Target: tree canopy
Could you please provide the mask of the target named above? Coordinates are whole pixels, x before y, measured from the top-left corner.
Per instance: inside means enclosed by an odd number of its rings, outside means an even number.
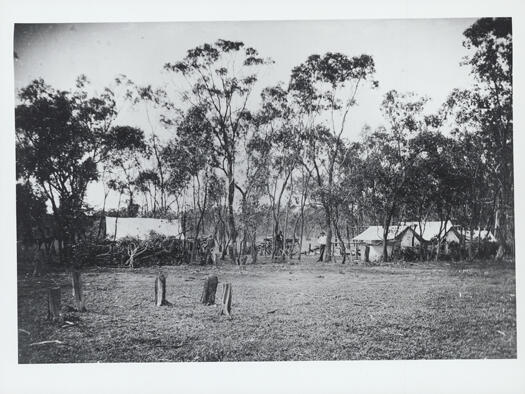
[[[289,81],[261,87],[259,77],[274,62],[243,42],[220,39],[190,48],[183,57],[162,65],[168,80],[164,86],[138,85],[123,75],[116,76],[113,87],[92,94],[87,77],[80,76],[71,90],[57,90],[38,78],[19,91],[15,111],[19,228],[31,228],[45,215],[46,205],[52,211],[59,238],[66,248],[77,238],[78,222],[87,211],[86,192],[89,184],[103,181],[105,196],[116,191],[120,197],[116,214],[129,216],[178,217],[190,238],[210,234],[217,238],[221,251],[236,260],[239,254],[251,252],[256,257],[256,244],[263,235],[272,238],[272,256],[289,253],[283,245],[276,245],[277,238],[314,237],[316,231],[324,230],[327,235],[326,261],[331,260],[332,242],[336,242],[344,257],[351,238],[368,225],[383,225],[383,259],[388,260],[387,239],[390,226],[401,222],[454,221],[465,234],[481,228],[495,232],[499,248],[497,258],[513,251],[514,238],[512,28],[510,18],[481,18],[463,32],[465,56],[461,66],[468,67],[476,82],[468,89],[453,89],[437,111],[429,111],[429,96],[392,89],[386,91],[380,104],[383,124],[373,129],[365,125],[361,136],[353,141],[347,138],[348,123],[359,109],[360,92],[378,88],[375,59],[371,55],[336,52],[312,54],[290,70]],[[120,121],[121,100],[135,109],[141,107],[150,129],[146,131]],[[119,202],[127,198],[127,208]]]

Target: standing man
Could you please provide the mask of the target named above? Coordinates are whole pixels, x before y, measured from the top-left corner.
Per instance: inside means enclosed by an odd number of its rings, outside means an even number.
[[[321,262],[323,261],[326,244],[327,239],[324,231],[321,231],[321,232],[318,238],[319,248],[320,252],[320,256],[317,262]]]

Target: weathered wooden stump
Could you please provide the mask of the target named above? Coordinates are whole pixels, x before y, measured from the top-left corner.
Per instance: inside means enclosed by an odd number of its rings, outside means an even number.
[[[211,275],[204,281],[204,285],[203,292],[201,298],[201,303],[205,304],[206,305],[213,305],[215,302],[215,297],[217,288],[218,280],[217,276],[215,275]]]
[[[231,317],[231,300],[232,296],[231,285],[230,283],[224,283],[223,286],[222,304],[219,313],[220,315],[224,314],[228,316],[229,317]]]
[[[34,259],[32,276],[34,277],[38,277],[42,275],[43,273],[43,264],[46,258],[45,253],[43,250],[38,250],[35,254],[35,259]]]
[[[38,257],[34,262],[32,277],[37,277],[41,276],[42,272],[42,262]]]
[[[72,282],[73,290],[73,295],[77,311],[82,312],[86,311],[85,303],[82,294],[82,286],[80,274],[80,271],[74,269],[71,273]]]
[[[48,314],[47,316],[48,320],[57,321],[61,321],[61,289],[58,287],[54,288],[48,288]]]
[[[155,282],[155,302],[156,306],[163,306],[170,305],[170,304],[166,299],[166,278],[164,274],[159,274],[156,279]]]

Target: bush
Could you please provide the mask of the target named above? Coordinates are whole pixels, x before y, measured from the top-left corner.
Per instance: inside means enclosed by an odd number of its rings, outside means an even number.
[[[400,249],[399,254],[399,258],[403,261],[407,262],[411,262],[416,261],[419,257],[419,252],[417,248],[413,247],[406,247],[408,248],[404,248]]]
[[[495,257],[498,247],[497,243],[486,240],[482,240],[479,246],[479,248],[477,252],[477,257],[481,259],[489,259]]]

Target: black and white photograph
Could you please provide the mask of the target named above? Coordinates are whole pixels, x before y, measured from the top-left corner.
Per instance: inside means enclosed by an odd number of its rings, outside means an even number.
[[[518,360],[516,247],[515,162],[513,86],[513,33],[517,24],[512,15],[476,15],[444,17],[189,21],[16,21],[12,24],[13,106],[13,173],[8,174],[15,195],[12,209],[16,222],[16,260],[2,262],[16,267],[15,296],[17,365],[43,364],[50,369],[73,364],[242,365],[246,362],[354,362],[454,360]]]

